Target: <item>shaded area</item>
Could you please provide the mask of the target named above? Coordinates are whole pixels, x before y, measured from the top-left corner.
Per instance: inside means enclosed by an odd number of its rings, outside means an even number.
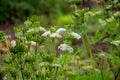
[[[4,31],[7,35],[11,35],[12,39],[16,39],[17,37],[15,35],[13,28],[13,24],[7,23],[5,24],[1,24],[0,27],[0,31]]]

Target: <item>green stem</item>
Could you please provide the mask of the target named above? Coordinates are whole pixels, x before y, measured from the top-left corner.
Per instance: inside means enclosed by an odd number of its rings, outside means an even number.
[[[54,37],[52,41],[53,45],[53,51],[52,51],[55,57],[56,55],[56,45]]]
[[[22,55],[20,55],[22,54],[18,55],[18,59],[20,60],[17,61],[19,61],[21,74],[22,78],[22,80],[26,80],[24,78],[23,71],[24,67],[22,59]],[[21,58],[19,58],[19,57],[20,57]]]
[[[36,44],[35,49],[35,54],[37,54],[38,44]]]
[[[104,80],[103,73],[103,71],[101,71],[101,74],[102,80]]]
[[[86,53],[87,55],[88,53],[88,56],[92,59],[93,59],[92,50],[91,52],[91,47],[88,35],[87,36],[87,31],[85,29],[84,37],[82,39],[83,45],[85,49]]]
[[[62,68],[64,64],[67,57],[66,58],[66,54],[67,53],[63,54],[65,56],[63,60],[62,66]]]
[[[118,68],[118,71],[116,75],[115,76],[115,80],[117,80],[117,76],[118,77],[120,72]],[[119,66],[119,68],[120,68],[120,67]]]
[[[82,40],[83,45],[85,49],[86,54],[87,53],[87,49],[86,44],[85,37],[83,37]]]
[[[57,79],[58,67],[55,67],[55,80],[57,80]]]
[[[22,70],[21,71],[22,79],[25,80],[24,77]]]

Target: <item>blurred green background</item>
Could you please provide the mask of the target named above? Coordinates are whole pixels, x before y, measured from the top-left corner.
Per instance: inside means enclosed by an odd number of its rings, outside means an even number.
[[[35,16],[39,16],[41,20],[40,20],[42,25],[45,26],[57,23],[60,24],[63,22],[64,22],[65,24],[70,22],[67,20],[71,20],[71,16],[69,14],[72,10],[71,6],[70,5],[69,0],[0,0],[0,24],[4,24],[8,22],[9,23],[15,24],[18,23],[25,21],[28,17],[35,15]],[[63,19],[61,18],[62,16],[63,18]],[[56,20],[57,18],[57,22]]]

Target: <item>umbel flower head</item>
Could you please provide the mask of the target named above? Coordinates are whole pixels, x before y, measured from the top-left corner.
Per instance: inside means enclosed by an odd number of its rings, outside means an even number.
[[[56,33],[52,33],[49,31],[44,32],[41,36],[46,37],[48,36],[52,38],[62,38],[62,36],[60,34]]]
[[[28,32],[34,32],[36,30],[32,28],[33,29],[30,29],[26,32],[30,33]]]
[[[105,20],[99,19],[99,23],[103,26],[105,26],[107,24]]]
[[[113,14],[115,17],[120,16],[120,11],[118,11]]]
[[[47,32],[44,32],[41,36],[45,37],[51,35],[51,32],[49,31],[45,31]]]
[[[34,41],[25,41],[26,44],[30,44],[34,46],[36,46],[36,42]]]
[[[36,46],[36,42],[35,41],[31,41],[31,45]]]
[[[60,34],[56,33],[52,33],[50,36],[52,38],[56,38],[54,37],[58,38],[61,38],[62,36]]]
[[[41,31],[44,31],[45,33],[46,29],[40,26],[38,29]]]
[[[43,37],[50,36],[51,38],[56,37],[57,38],[61,38],[62,36],[60,34],[65,32],[67,30],[63,28],[59,28],[56,32],[52,33],[51,31],[45,31],[42,35]]]
[[[64,28],[60,28],[55,32],[59,34],[66,32],[66,29]]]
[[[77,33],[69,31],[67,32],[65,28],[60,28],[58,29],[54,32],[53,33],[49,30],[50,31],[45,31],[41,36],[45,37],[49,36],[47,37],[56,38],[61,38],[65,36],[63,35],[70,35],[71,37],[77,39],[78,40],[82,37]]]
[[[32,22],[29,20],[25,21],[24,23],[28,28],[30,24],[31,26]]]
[[[11,46],[14,47],[16,46],[16,41],[14,40],[11,41]]]
[[[114,17],[112,16],[109,18],[105,20],[108,22],[112,22],[114,19]]]
[[[113,41],[110,43],[116,46],[120,46],[120,40],[115,40],[117,41]]]
[[[82,37],[78,34],[74,32],[72,32],[70,33],[73,37],[74,38],[78,40]]]
[[[63,51],[68,51],[69,53],[73,53],[73,48],[70,46],[64,43],[62,45],[61,43],[59,47],[58,45],[58,49],[62,50]]]
[[[37,32],[41,31],[45,32],[46,30],[46,29],[40,26],[41,27],[36,28],[32,28],[27,31],[28,33],[33,32]]]

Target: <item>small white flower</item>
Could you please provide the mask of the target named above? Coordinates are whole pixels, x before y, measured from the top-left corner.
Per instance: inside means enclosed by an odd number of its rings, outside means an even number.
[[[65,44],[60,44],[60,46],[58,46],[58,50],[59,49],[63,51],[68,51],[69,53],[73,53],[73,48],[70,46],[64,43]]]
[[[112,22],[114,19],[113,15],[112,17],[111,17],[105,20],[108,22]]]
[[[116,16],[120,16],[120,11],[118,11],[113,14],[116,18]]]
[[[105,21],[101,19],[99,19],[99,23],[103,26],[105,26],[106,25],[106,21]]]
[[[115,40],[117,41],[113,41],[110,43],[116,46],[119,46],[120,44],[120,40]]]
[[[23,23],[28,27],[31,23],[32,25],[32,22],[28,20]]]
[[[47,32],[44,32],[41,36],[45,37],[51,35],[51,32],[49,31],[45,31]]]
[[[118,0],[114,0],[113,3],[116,4],[120,1]]]
[[[31,43],[29,41],[25,41],[26,44]]]
[[[39,27],[39,30],[42,31],[46,31],[46,29],[42,27]]]
[[[90,12],[86,12],[85,15],[95,16],[97,14],[94,12],[88,11]]]
[[[34,32],[34,29],[29,29],[27,32],[29,33],[30,32]]]
[[[103,12],[99,10],[99,11],[94,12],[99,15],[100,14]]]
[[[100,53],[99,56],[101,57],[105,57],[105,53]]]
[[[57,67],[61,67],[61,65],[59,64],[52,64],[52,66]]]
[[[56,33],[52,33],[50,36],[52,38],[56,38],[54,37],[58,38],[61,38],[62,36],[60,34]]]
[[[22,36],[24,34],[20,32],[19,32],[14,35],[18,36]]]
[[[5,76],[4,75],[3,80],[7,80],[9,79]]]
[[[26,44],[30,42],[26,41],[25,41]]]
[[[59,34],[67,31],[66,30],[65,28],[64,28],[60,28],[55,32]]]
[[[97,14],[93,13],[92,12],[91,16],[95,16]]]
[[[28,33],[30,32],[34,32],[45,31],[43,32],[47,31],[42,27],[38,27],[40,28],[34,28],[30,29],[27,31]]]
[[[82,37],[78,34],[74,32],[72,32],[70,33],[73,37],[74,38],[78,40]]]
[[[35,41],[31,41],[31,45],[36,46],[36,42]]]
[[[7,35],[3,37],[6,39],[11,38],[11,35]]]
[[[16,41],[14,40],[11,41],[11,46],[14,47],[16,46]]]
[[[87,13],[86,11],[85,16],[88,15],[92,15],[94,13],[90,11],[88,12]]]
[[[31,55],[33,53],[28,52],[28,55]]]

